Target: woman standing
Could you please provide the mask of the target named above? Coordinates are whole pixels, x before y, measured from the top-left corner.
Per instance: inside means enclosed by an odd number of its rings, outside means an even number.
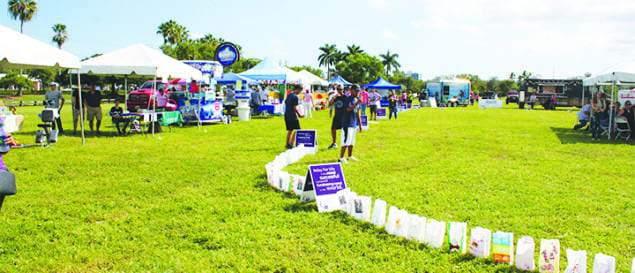
[[[397,117],[397,106],[399,99],[399,97],[397,96],[395,91],[393,91],[392,95],[389,96],[389,118],[390,120],[394,112],[395,119],[396,121]]]
[[[305,118],[312,118],[312,109],[314,106],[313,100],[313,96],[309,89],[308,88],[305,92],[303,100],[304,107],[306,112],[305,113]]]
[[[606,101],[602,97],[602,92],[599,90],[593,98],[591,105],[593,115],[591,123],[592,140],[600,140],[601,130],[600,125],[604,117],[604,113],[607,107]]]

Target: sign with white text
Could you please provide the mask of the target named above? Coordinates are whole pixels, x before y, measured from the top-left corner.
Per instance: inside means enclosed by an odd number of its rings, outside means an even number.
[[[360,116],[361,118],[362,130],[364,131],[368,130],[369,126],[368,125],[368,116],[364,115]]]
[[[311,154],[312,155],[316,154],[318,150],[317,141],[317,134],[316,130],[296,130],[295,135],[295,145],[296,147],[303,143],[304,146],[307,154]]]
[[[340,209],[341,205],[337,193],[342,190],[346,189],[346,185],[342,169],[340,163],[329,163],[331,164],[310,165],[306,177],[301,198],[302,202],[316,201],[319,212],[325,212]]]
[[[387,117],[386,108],[378,108],[376,114],[376,119],[387,119]]]

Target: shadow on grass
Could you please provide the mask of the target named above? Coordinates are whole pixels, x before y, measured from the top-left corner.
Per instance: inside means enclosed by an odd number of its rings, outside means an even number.
[[[571,128],[562,128],[550,127],[553,132],[559,139],[562,144],[592,143],[597,144],[624,144],[635,145],[635,143],[627,140],[621,139],[607,139],[606,135],[602,136],[601,140],[597,141],[593,141],[590,135],[590,131],[583,130],[574,130]]]

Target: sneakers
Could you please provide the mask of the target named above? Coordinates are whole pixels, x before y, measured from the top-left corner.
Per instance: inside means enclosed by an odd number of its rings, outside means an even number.
[[[288,144],[286,144],[285,148],[287,149],[291,149],[294,147],[292,145]]]
[[[334,149],[338,147],[339,146],[335,143],[333,143],[327,148],[330,149]]]
[[[360,161],[359,160],[352,156],[351,156],[347,158],[349,159],[348,160],[356,162]]]
[[[349,162],[344,158],[340,158],[339,157],[338,162],[341,163],[347,164]]]

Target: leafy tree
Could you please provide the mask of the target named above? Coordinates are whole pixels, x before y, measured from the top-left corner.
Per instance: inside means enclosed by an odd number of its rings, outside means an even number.
[[[81,60],[82,61],[83,61],[93,58],[103,55],[102,53],[98,53],[94,54],[89,57],[87,57]]]
[[[301,70],[306,70],[311,73],[319,77],[323,77],[322,76],[323,71],[317,68],[313,68],[309,66],[303,65],[305,66],[288,67],[291,69],[296,72],[303,71]]]
[[[23,26],[24,22],[31,21],[37,12],[38,10],[38,3],[32,0],[8,0],[8,10],[13,20],[20,20],[21,24],[20,29],[21,33],[23,33]]]
[[[55,34],[52,39],[52,41],[58,44],[59,49],[62,49],[62,44],[64,44],[68,39],[68,37],[67,26],[63,24],[54,24],[52,28]]]
[[[378,55],[382,58],[382,63],[386,68],[386,75],[390,74],[390,71],[394,68],[396,69],[400,67],[400,64],[399,64],[396,59],[400,56],[397,53],[391,54],[389,50],[388,50],[386,54],[382,54]]]
[[[387,80],[392,83],[397,84],[402,86],[402,92],[412,92],[417,93],[424,89],[426,84],[424,81],[415,79],[411,77],[406,76],[402,71],[396,71],[393,76],[389,76]]]
[[[478,94],[486,91],[487,89],[487,82],[484,81],[479,78],[479,76],[470,74],[460,74],[456,76],[457,78],[466,79],[470,81],[471,83],[471,91]]]
[[[176,45],[181,42],[185,40],[189,37],[189,32],[186,27],[179,24],[172,20],[168,21],[163,23],[158,27],[157,35],[158,34],[162,35],[164,40],[164,44]]]
[[[7,86],[13,85],[14,87],[18,88],[16,95],[21,97],[22,95],[22,90],[24,89],[31,90],[33,87],[33,82],[27,78],[18,74],[17,72],[11,72],[4,77],[0,79],[0,85]]]
[[[496,91],[500,96],[506,96],[509,91],[512,90],[518,90],[518,87],[513,79],[506,79],[508,80],[499,81]]]
[[[322,53],[318,56],[319,66],[326,66],[327,68],[327,80],[330,79],[330,66],[335,65],[336,63],[336,55],[338,51],[335,45],[333,45],[325,44],[325,45],[319,48],[319,49]]]
[[[376,57],[358,53],[359,54],[349,55],[346,61],[341,62],[336,65],[336,69],[341,76],[353,83],[365,83],[377,79],[381,75],[383,68],[381,61]]]
[[[343,59],[345,59],[349,56],[357,54],[366,54],[364,50],[361,49],[361,46],[358,46],[354,44],[347,46],[347,48],[348,52],[343,53]]]
[[[53,69],[31,69],[29,73],[29,77],[37,79],[41,81],[44,86],[46,86],[55,79],[55,70]]]

